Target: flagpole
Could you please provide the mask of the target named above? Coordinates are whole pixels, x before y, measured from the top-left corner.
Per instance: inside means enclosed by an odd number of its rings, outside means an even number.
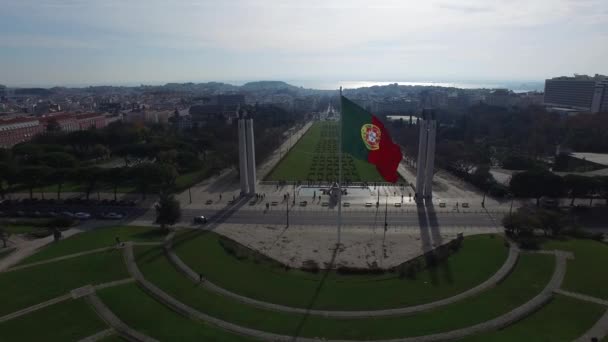
[[[338,186],[339,190],[338,201],[338,221],[337,234],[338,234],[337,238],[336,253],[338,249],[341,241],[341,228],[342,220],[341,216],[342,200],[342,143],[342,110],[343,112],[342,105],[342,88],[340,85],[340,111],[339,120],[338,141],[339,149],[338,147],[339,161],[339,169]]]

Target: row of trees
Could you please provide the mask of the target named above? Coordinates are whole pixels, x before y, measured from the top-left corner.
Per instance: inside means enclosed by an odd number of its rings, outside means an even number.
[[[114,198],[116,199],[119,186],[131,186],[141,193],[143,198],[153,190],[162,187],[174,187],[178,174],[174,166],[163,163],[143,163],[132,167],[106,168],[93,167],[71,168],[54,168],[46,166],[33,166],[15,167],[11,165],[0,165],[0,195],[4,198],[7,186],[19,184],[27,188],[32,199],[34,189],[56,184],[57,199],[61,199],[62,188],[66,183],[71,182],[81,184],[87,199],[96,191],[109,188],[114,192]]]
[[[600,197],[608,201],[608,176],[603,176],[589,177],[573,174],[569,174],[563,177],[543,169],[534,169],[516,174],[511,179],[509,188],[512,194],[517,197],[535,198],[538,206],[540,202],[540,198],[544,196],[551,197],[569,196],[571,199],[571,205],[573,205],[576,198],[589,198],[591,206],[594,197]]]

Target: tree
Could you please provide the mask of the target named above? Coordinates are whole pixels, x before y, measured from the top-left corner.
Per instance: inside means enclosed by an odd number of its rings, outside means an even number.
[[[0,240],[2,240],[3,244],[3,248],[5,248],[7,247],[7,243],[10,236],[10,235],[4,226],[0,225]]]
[[[46,128],[47,132],[57,132],[61,130],[61,127],[58,122],[55,118],[51,118],[48,122]]]
[[[73,168],[77,165],[77,161],[75,157],[68,153],[62,152],[49,152],[51,153],[46,153],[40,158],[42,163],[52,168],[60,168],[64,169]]]
[[[57,168],[51,170],[48,176],[49,182],[57,184],[57,200],[61,199],[61,193],[63,184],[68,180],[73,179],[75,173],[73,169],[69,168]]]
[[[569,174],[564,177],[564,185],[565,189],[569,194],[571,198],[571,206],[573,206],[576,198],[581,197],[587,196],[591,193],[593,179],[589,177],[578,175],[573,174]]]
[[[176,223],[180,219],[181,215],[181,210],[179,201],[176,200],[173,195],[172,195],[164,191],[160,193],[160,197],[159,201],[156,206],[156,211],[157,215],[156,222],[160,224],[162,230],[166,230],[166,225],[172,225]]]
[[[13,163],[7,162],[0,162],[0,196],[3,200],[5,196],[5,189],[4,185],[10,186],[14,181],[16,177],[17,173],[17,169]]]
[[[112,185],[113,189],[114,196],[114,200],[117,200],[117,191],[118,187],[124,182],[124,178],[129,176],[128,172],[126,168],[116,167],[118,168],[113,168],[103,169],[101,177],[104,181]]]
[[[85,186],[86,199],[88,200],[90,196],[91,192],[95,190],[102,174],[103,169],[96,167],[87,167],[78,169],[76,173],[78,178]]]
[[[554,236],[558,235],[560,231],[561,232],[565,225],[565,219],[561,213],[553,211],[547,210],[539,210],[537,213],[538,221],[540,228],[544,231],[545,237],[548,233],[550,230]]]
[[[538,219],[529,209],[524,208],[520,208],[514,213],[510,214],[503,217],[502,223],[505,228],[506,232],[511,235],[518,236],[530,235],[533,231],[535,229],[540,227],[540,223]]]
[[[536,199],[536,205],[540,206],[540,198],[544,196],[555,197],[559,197],[563,191],[563,181],[561,177],[549,171],[541,169],[535,169],[516,174],[511,178],[510,185],[510,189],[513,194],[518,197],[531,197]]]
[[[95,144],[92,149],[91,152],[91,157],[95,159],[106,159],[110,154],[110,150],[105,146],[101,144]]]
[[[174,186],[177,175],[175,168],[170,165],[154,163],[143,163],[133,167],[129,171],[130,177],[136,181],[136,186],[138,190],[142,195],[142,199],[145,199],[147,194],[153,187],[157,187],[162,190],[167,191]]]
[[[608,176],[599,176],[595,179],[597,186],[597,190],[601,197],[605,199],[606,203],[604,204],[608,205]]]
[[[28,166],[21,169],[18,174],[18,182],[28,187],[30,195],[30,199],[33,198],[33,189],[42,185],[48,179],[48,175],[51,173],[51,169],[45,166]]]

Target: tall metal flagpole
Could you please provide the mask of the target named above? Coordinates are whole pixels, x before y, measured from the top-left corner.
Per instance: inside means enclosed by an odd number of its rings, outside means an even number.
[[[339,149],[338,147],[339,161],[339,169],[338,186],[339,190],[338,199],[338,224],[337,231],[338,235],[337,239],[336,252],[341,242],[341,222],[342,224],[341,216],[342,200],[341,202],[342,196],[341,182],[342,180],[342,110],[343,112],[342,105],[342,87],[340,87],[340,109],[339,124],[338,137],[338,141]]]

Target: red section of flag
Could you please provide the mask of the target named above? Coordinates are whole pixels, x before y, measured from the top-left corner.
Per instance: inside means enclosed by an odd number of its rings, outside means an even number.
[[[388,131],[384,126],[382,122],[372,115],[372,124],[380,128],[381,130],[379,149],[369,151],[368,158],[368,162],[374,164],[379,172],[386,181],[394,183],[397,182],[398,178],[397,168],[402,158],[402,155],[399,146],[394,143],[393,142]]]

